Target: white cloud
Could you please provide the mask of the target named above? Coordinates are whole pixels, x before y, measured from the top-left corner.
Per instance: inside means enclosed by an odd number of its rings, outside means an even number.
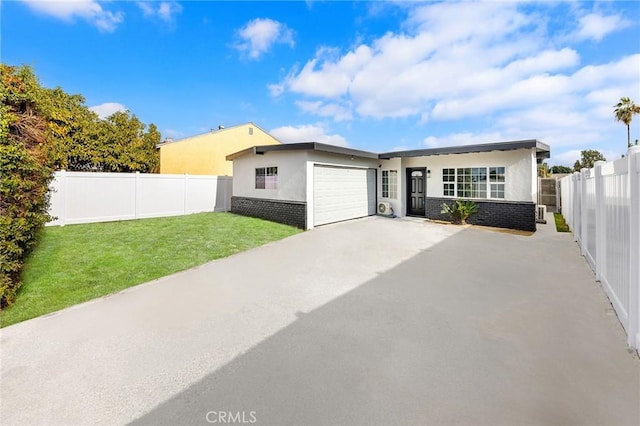
[[[597,41],[599,41],[612,32],[623,29],[630,25],[630,22],[625,19],[620,15],[612,15],[606,16],[596,13],[590,13],[580,18],[578,27],[571,37],[577,40],[586,40],[591,39]]]
[[[336,121],[348,121],[352,119],[352,114],[349,108],[340,105],[336,103],[325,103],[321,101],[299,101],[295,103],[301,110],[307,112],[323,117],[331,117]]]
[[[285,126],[273,129],[269,132],[271,134],[283,143],[314,142],[324,143],[344,147],[349,145],[346,139],[342,136],[338,134],[327,134],[327,129],[322,124],[317,124],[313,125]]]
[[[551,166],[556,165],[564,165],[569,167],[573,167],[574,163],[581,158],[580,150],[570,150],[563,153],[556,155],[551,159],[552,163],[548,161]]]
[[[433,148],[447,146],[456,146],[477,144],[499,142],[509,140],[499,132],[475,134],[471,132],[462,132],[460,133],[455,133],[439,137],[430,136],[425,138],[423,141],[424,145],[429,148]]]
[[[263,54],[267,52],[276,44],[286,44],[292,47],[294,46],[293,33],[286,25],[277,21],[266,18],[257,18],[250,21],[243,27],[237,31],[237,35],[238,41],[232,46],[252,59],[259,59]]]
[[[599,40],[608,34],[631,24],[619,15],[602,15],[590,10],[585,12],[582,4],[538,3],[534,8],[516,2],[442,2],[402,5],[408,12],[408,18],[399,28],[368,42],[361,42],[344,52],[324,45],[300,67],[296,67],[270,88],[273,94],[290,94],[301,111],[315,116],[342,121],[364,118],[405,118],[424,128],[423,140],[426,146],[460,145],[535,138],[551,145],[553,154],[560,158],[578,147],[610,152],[615,159],[626,150],[625,128],[613,119],[613,106],[620,97],[640,93],[640,53],[609,55],[610,61],[582,63],[580,39]],[[560,9],[569,10],[579,24],[567,20],[559,27],[555,16]]]
[[[178,2],[174,1],[151,2],[149,1],[138,1],[136,3],[143,13],[144,16],[148,18],[157,18],[167,23],[173,23],[176,15],[182,12],[183,8]]]
[[[100,31],[109,32],[113,32],[124,19],[124,14],[120,11],[114,12],[105,10],[99,2],[95,0],[77,0],[67,1],[45,0],[22,0],[32,9],[38,12],[46,14],[65,21],[71,21],[76,18],[80,18],[88,22],[97,27]]]
[[[277,97],[283,94],[285,90],[285,86],[282,84],[271,84],[267,86],[269,92],[272,97]]]
[[[116,112],[121,111],[125,111],[127,110],[125,106],[119,103],[109,102],[90,107],[89,109],[94,112],[102,119],[106,118]]]
[[[419,116],[436,101],[458,95],[465,95],[489,91],[528,77],[575,66],[579,59],[577,53],[570,48],[558,49],[543,44],[534,18],[519,12],[516,4],[494,3],[465,3],[434,3],[413,8],[405,25],[410,31],[394,33],[390,32],[368,44],[361,44],[340,56],[335,49],[324,47],[298,71],[293,71],[279,83],[284,89],[307,98],[321,98],[336,101],[343,105],[349,101],[360,116],[377,118]]]

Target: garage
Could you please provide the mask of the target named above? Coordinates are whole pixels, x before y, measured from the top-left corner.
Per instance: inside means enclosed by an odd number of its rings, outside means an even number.
[[[367,216],[375,214],[376,200],[376,170],[369,168],[356,168],[321,165],[314,165],[313,184],[313,222],[315,226]]]

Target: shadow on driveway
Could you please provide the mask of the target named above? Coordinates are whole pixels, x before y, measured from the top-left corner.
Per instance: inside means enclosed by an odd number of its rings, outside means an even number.
[[[627,351],[624,334],[607,301],[569,236],[540,232],[530,238],[469,228],[426,250],[338,298],[306,314],[299,314],[299,319],[132,423],[137,424],[207,424],[207,416],[221,424],[220,413],[245,416],[242,420],[262,424],[318,425],[323,424],[492,424],[639,424],[640,416],[640,364],[636,356]]]

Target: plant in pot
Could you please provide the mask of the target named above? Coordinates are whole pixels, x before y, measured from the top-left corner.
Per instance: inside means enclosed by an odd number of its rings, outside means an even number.
[[[475,202],[468,200],[456,200],[453,204],[449,205],[445,203],[442,204],[442,208],[441,213],[448,214],[451,218],[452,223],[457,224],[465,224],[470,215],[478,211],[478,207]]]

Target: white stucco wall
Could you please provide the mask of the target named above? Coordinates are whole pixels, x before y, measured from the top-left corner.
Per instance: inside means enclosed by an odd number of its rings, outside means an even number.
[[[394,158],[387,160],[382,159],[378,161],[380,165],[377,185],[378,201],[385,201],[390,203],[393,209],[394,214],[398,216],[405,215],[402,212],[404,203],[406,198],[405,189],[406,174],[404,169],[402,167],[402,158]],[[398,172],[397,181],[397,198],[388,198],[382,197],[382,172],[385,170]]]
[[[306,174],[307,151],[271,151],[261,155],[255,155],[249,154],[233,160],[233,196],[306,202],[306,196],[307,172]],[[255,169],[260,167],[278,167],[278,189],[255,189]]]
[[[401,159],[401,170],[400,179],[402,190],[398,190],[400,199],[394,205],[394,210],[398,216],[405,216],[406,194],[406,168],[413,168],[426,167],[430,172],[430,176],[426,180],[427,197],[443,197],[442,168],[482,167],[505,167],[505,201],[514,201],[535,202],[537,195],[537,182],[536,177],[537,169],[535,148],[527,148],[517,150],[476,153],[440,155],[421,157],[406,157]],[[385,160],[381,160],[383,165],[382,169],[386,169]],[[381,194],[381,186],[378,193]]]
[[[308,229],[312,229],[314,221],[313,214],[314,209],[313,186],[314,166],[317,164],[344,167],[353,167],[378,170],[377,181],[381,180],[378,169],[379,161],[375,159],[357,157],[314,151],[271,151],[261,155],[250,154],[234,159],[233,164],[233,196],[289,201],[307,202],[307,219]],[[260,167],[278,167],[278,189],[255,189],[255,169]]]
[[[349,167],[371,168],[376,170],[376,182],[378,201],[390,201],[396,215],[405,216],[406,194],[406,168],[425,167],[431,172],[426,181],[427,197],[443,197],[442,168],[478,167],[505,167],[505,201],[514,201],[535,202],[537,195],[537,168],[535,148],[517,150],[415,157],[395,158],[387,160],[370,159],[313,151],[282,151],[268,152],[263,155],[246,155],[234,160],[234,169],[233,196],[307,202],[308,215],[313,211],[313,168],[315,164]],[[278,190],[255,189],[255,167],[278,167]],[[398,171],[397,199],[382,198],[382,170],[394,170]],[[313,223],[313,219],[310,215],[307,223]]]

